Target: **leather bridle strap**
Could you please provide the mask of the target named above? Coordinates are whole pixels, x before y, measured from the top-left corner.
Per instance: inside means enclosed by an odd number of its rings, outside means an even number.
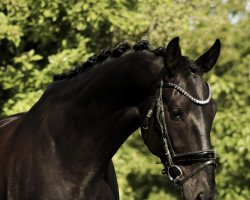
[[[165,120],[165,116],[163,103],[162,98],[162,87],[160,87],[158,91],[158,96],[156,99],[156,116],[157,122],[159,126],[162,139],[163,145],[165,152],[165,158],[167,163],[163,165],[167,165],[169,167],[173,167],[174,165],[174,163],[172,159],[172,156],[174,152],[170,141]],[[161,84],[163,84],[163,82],[161,79]]]
[[[174,179],[174,183],[179,185],[183,185],[186,181],[192,177],[204,168],[209,165],[216,165],[215,161],[213,160],[209,160],[205,162],[200,165],[196,168],[189,174],[187,176],[183,176],[179,178]]]
[[[192,163],[199,162],[203,162],[216,158],[214,150],[207,150],[205,151],[200,151],[185,153],[177,154],[173,156],[173,159],[174,163],[179,164]]]

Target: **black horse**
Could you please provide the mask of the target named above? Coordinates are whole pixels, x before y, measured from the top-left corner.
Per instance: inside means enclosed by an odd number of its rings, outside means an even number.
[[[181,186],[184,199],[214,199],[215,193],[214,166],[215,155],[210,143],[210,131],[216,111],[216,103],[211,97],[209,86],[204,82],[202,75],[212,69],[218,58],[220,51],[220,41],[216,40],[213,46],[204,54],[194,61],[182,56],[178,38],[174,38],[166,48],[150,49],[147,41],[140,41],[131,48],[129,44],[123,43],[112,49],[104,49],[100,54],[92,56],[87,62],[66,74],[59,75],[54,77],[55,81],[49,86],[36,104],[27,112],[8,117],[0,121],[0,200],[19,200],[64,200],[75,199],[96,200],[119,199],[118,190],[114,169],[111,159],[123,143],[138,127],[142,127],[143,140],[151,152],[160,158],[164,167],[163,174],[167,174],[175,183]]]

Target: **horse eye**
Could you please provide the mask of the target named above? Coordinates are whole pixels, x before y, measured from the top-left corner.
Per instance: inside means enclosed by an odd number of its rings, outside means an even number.
[[[192,74],[193,74],[197,73],[198,69],[195,67],[191,67],[191,69],[190,69]]]
[[[195,68],[191,68],[191,72],[194,73],[196,73],[196,69]]]
[[[178,121],[182,120],[182,111],[180,109],[174,108],[170,110],[170,115],[172,119]]]

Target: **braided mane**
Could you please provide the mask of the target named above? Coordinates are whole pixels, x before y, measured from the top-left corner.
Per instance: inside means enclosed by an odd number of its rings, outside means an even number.
[[[56,81],[65,79],[69,79],[83,73],[84,72],[92,67],[98,63],[102,62],[108,58],[115,58],[119,57],[127,51],[133,49],[135,50],[133,51],[140,51],[145,50],[152,51],[155,55],[156,56],[163,56],[165,52],[165,48],[161,47],[156,48],[158,49],[151,50],[149,44],[149,42],[145,40],[141,40],[132,46],[127,42],[123,42],[118,44],[115,48],[106,48],[102,50],[101,50],[99,54],[95,54],[87,59],[87,61],[73,69],[68,72],[56,75],[54,75],[53,80]]]

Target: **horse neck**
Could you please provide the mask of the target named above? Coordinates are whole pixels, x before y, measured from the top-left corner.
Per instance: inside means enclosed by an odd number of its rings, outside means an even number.
[[[112,64],[108,62],[95,67],[88,72],[63,83],[65,92],[57,93],[62,96],[58,99],[67,100],[59,103],[55,101],[51,118],[48,122],[50,126],[49,130],[53,130],[53,136],[55,143],[63,158],[76,171],[82,170],[88,161],[91,166],[94,163],[99,166],[107,164],[122,144],[141,124],[141,116],[138,108],[144,101],[154,87],[160,72],[160,68],[161,59],[143,51],[138,53],[129,55],[115,59]]]

